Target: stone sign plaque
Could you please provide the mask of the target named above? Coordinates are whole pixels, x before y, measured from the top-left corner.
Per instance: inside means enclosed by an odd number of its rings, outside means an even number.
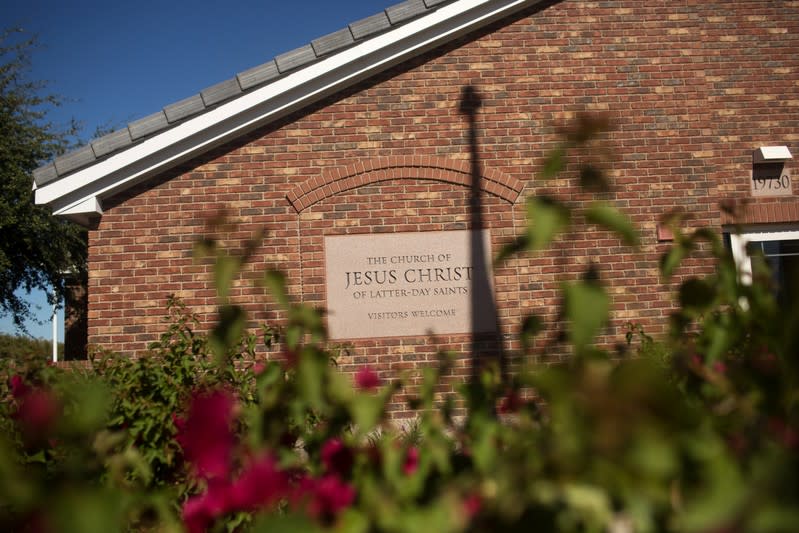
[[[331,339],[345,339],[494,331],[496,327],[491,282],[490,234],[487,230],[326,236],[324,241],[329,334]]]
[[[755,197],[782,196],[789,196],[793,195],[793,185],[790,170],[786,168],[783,163],[769,163],[755,165],[752,173],[751,188],[751,194]]]

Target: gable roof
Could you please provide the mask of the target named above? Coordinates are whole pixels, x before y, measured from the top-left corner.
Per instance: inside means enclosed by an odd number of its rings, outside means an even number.
[[[54,214],[67,216],[85,224],[102,213],[102,200],[259,127],[279,119],[426,51],[435,48],[540,1],[536,0],[407,0],[276,57],[268,62],[238,74],[235,78],[214,85],[188,98],[168,105],[158,112],[131,123],[126,127],[104,136],[77,150],[73,151],[34,171],[35,203],[51,205]]]

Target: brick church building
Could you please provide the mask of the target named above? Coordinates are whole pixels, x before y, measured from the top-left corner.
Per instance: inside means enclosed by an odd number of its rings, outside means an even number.
[[[317,39],[141,119],[43,167],[35,173],[35,201],[89,227],[88,343],[124,353],[139,353],[163,331],[167,295],[179,296],[211,327],[216,304],[209,266],[192,260],[193,242],[211,231],[209,220],[222,212],[236,228],[223,241],[233,250],[260,229],[265,239],[233,291],[232,300],[246,308],[252,324],[281,322],[283,313],[253,280],[266,268],[284,271],[294,299],[327,308],[331,338],[352,345],[341,366],[351,370],[367,362],[386,375],[430,364],[440,349],[469,350],[474,336],[494,333],[506,351],[518,351],[519,324],[529,313],[541,316],[546,327],[539,343],[551,341],[557,329],[560,284],[594,269],[612,296],[612,318],[601,340],[609,344],[623,340],[628,322],[640,324],[648,334],[664,333],[679,280],[712,268],[700,255],[684,264],[671,280],[658,275],[659,258],[671,243],[661,218],[670,211],[684,212],[687,225],[735,234],[728,239],[745,271],[745,243],[757,245],[771,257],[784,284],[796,283],[799,230],[799,202],[793,177],[799,132],[799,2],[766,0],[584,0],[407,0]],[[544,195],[559,199],[578,210],[599,197],[629,217],[640,228],[640,247],[627,247],[616,235],[581,221],[544,251],[517,256],[495,267],[490,257],[525,229],[526,198]],[[547,155],[559,144],[559,132],[585,114],[599,114],[613,126],[597,149],[581,155],[598,161],[611,181],[611,192],[589,193],[579,189],[577,160],[551,181],[540,178]],[[469,372],[467,358],[457,361],[455,374]],[[738,206],[735,219],[719,207],[724,203]]]

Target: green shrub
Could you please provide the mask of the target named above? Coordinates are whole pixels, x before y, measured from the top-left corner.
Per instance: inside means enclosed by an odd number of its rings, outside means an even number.
[[[148,355],[133,360],[96,356],[87,372],[66,372],[39,364],[11,369],[3,389],[0,448],[0,524],[6,530],[39,529],[80,533],[120,530],[410,532],[554,531],[571,532],[629,531],[644,532],[794,531],[799,520],[799,415],[797,411],[797,316],[778,311],[770,290],[759,282],[742,285],[728,253],[714,234],[703,229],[684,236],[675,226],[676,242],[661,263],[666,278],[698,247],[713,256],[717,269],[706,277],[690,277],[681,284],[670,338],[655,340],[632,324],[627,336],[637,355],[617,362],[592,342],[608,319],[608,295],[598,280],[565,283],[563,312],[574,354],[568,363],[540,368],[525,364],[505,382],[499,369],[490,367],[458,392],[468,412],[464,420],[453,417],[454,398],[437,401],[436,388],[450,361],[443,353],[440,366],[424,369],[421,388],[411,402],[418,415],[411,428],[397,428],[386,411],[392,396],[405,387],[405,375],[381,384],[372,368],[363,368],[352,380],[337,371],[326,339],[322,312],[290,301],[281,274],[266,272],[263,281],[288,318],[279,336],[266,327],[264,343],[280,347],[282,359],[254,364],[255,338],[246,334],[244,311],[228,300],[229,287],[249,253],[231,257],[207,240],[199,248],[213,258],[220,303],[220,323],[208,335],[196,333],[196,321],[178,300],[169,300],[170,326]],[[535,253],[568,227],[576,215],[554,198],[529,202],[527,232],[500,254]],[[614,231],[632,247],[637,241],[633,226],[609,205],[596,203],[584,213],[589,221]],[[590,142],[593,136],[572,135],[546,165],[557,171],[567,149]],[[525,337],[535,335],[537,319],[525,318]]]

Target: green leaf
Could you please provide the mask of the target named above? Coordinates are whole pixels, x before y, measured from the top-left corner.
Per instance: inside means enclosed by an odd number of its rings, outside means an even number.
[[[474,417],[472,422],[475,428],[479,428],[479,431],[474,431],[473,436],[474,440],[471,451],[475,466],[477,470],[483,473],[490,474],[494,469],[496,462],[500,460],[500,455],[498,450],[496,441],[497,435],[497,427],[495,422],[488,417]]]
[[[540,250],[549,246],[558,233],[566,229],[569,225],[570,215],[568,208],[558,201],[548,197],[533,197],[527,201],[527,217],[528,221],[527,236],[527,245],[530,250]]]
[[[370,531],[368,518],[362,513],[354,509],[350,508],[342,512],[337,521],[334,531],[336,533],[366,533]]]
[[[526,250],[530,249],[530,243],[528,235],[523,235],[516,238],[511,242],[502,246],[502,247],[494,260],[494,264],[497,265],[510,257]]]
[[[325,373],[327,369],[328,363],[325,353],[319,353],[311,348],[307,348],[302,350],[297,362],[297,383],[300,395],[306,403],[316,409],[322,409],[324,406],[323,395],[323,388]]]
[[[734,333],[729,315],[724,314],[720,316],[718,321],[714,321],[710,322],[705,325],[706,332],[710,339],[710,344],[707,349],[706,354],[707,360],[712,362],[720,358],[731,348],[734,337]]]
[[[712,307],[716,297],[716,288],[706,280],[692,277],[682,283],[679,290],[679,297],[680,305],[685,309],[701,313],[706,311]]]
[[[676,269],[687,255],[687,249],[682,243],[675,243],[669,250],[669,251],[662,255],[660,261],[660,270],[662,275],[667,278],[671,276]]]
[[[272,295],[279,304],[284,307],[289,307],[289,300],[286,286],[285,275],[280,272],[272,270],[268,270],[264,275],[263,281],[266,286]]]
[[[241,265],[239,260],[233,257],[223,255],[219,255],[216,260],[214,271],[214,282],[216,287],[218,299],[222,303],[227,303],[230,292],[232,288],[233,282],[239,271]]]
[[[230,349],[237,345],[243,334],[246,326],[246,313],[241,307],[234,305],[224,305],[219,308],[219,320],[211,334],[210,339],[211,348],[216,356],[220,358],[227,354]]]
[[[565,284],[563,288],[564,296],[564,304],[566,316],[570,323],[570,339],[577,353],[581,353],[592,341],[595,336],[608,320],[610,300],[604,289],[596,283],[582,282]]]
[[[309,517],[297,514],[278,515],[274,514],[266,514],[258,517],[250,531],[254,533],[295,533],[299,532],[308,533],[320,532],[321,530]]]
[[[542,319],[535,315],[528,315],[523,320],[520,336],[523,348],[527,350],[531,348],[535,336],[543,330],[544,326]]]
[[[384,400],[380,397],[360,395],[351,401],[350,406],[353,420],[358,427],[359,431],[364,432],[371,431],[377,424],[383,412],[384,406]]]
[[[562,171],[565,166],[565,162],[567,150],[567,145],[562,144],[549,153],[544,163],[542,171],[542,177],[545,179],[551,179],[558,175]]]
[[[698,471],[693,475],[702,478],[702,484],[686,496],[684,509],[676,517],[677,530],[691,532],[701,532],[712,531],[730,522],[740,511],[746,500],[747,492],[747,485],[735,460],[729,456],[722,443],[705,439],[699,442],[705,447],[697,453],[701,459]]]
[[[72,489],[55,494],[49,510],[55,523],[58,524],[58,530],[67,533],[105,533],[109,531],[124,531],[124,516],[123,502],[120,494],[115,491],[107,490],[77,490],[73,487]]]
[[[602,487],[579,483],[568,483],[563,488],[563,496],[568,506],[576,510],[589,524],[594,526],[597,531],[606,530],[613,516],[613,509],[608,497],[608,493]]]
[[[598,225],[616,233],[620,236],[624,243],[630,246],[637,246],[639,243],[639,238],[634,225],[625,215],[615,208],[605,203],[595,202],[590,205],[586,213],[586,219],[590,222]]]

